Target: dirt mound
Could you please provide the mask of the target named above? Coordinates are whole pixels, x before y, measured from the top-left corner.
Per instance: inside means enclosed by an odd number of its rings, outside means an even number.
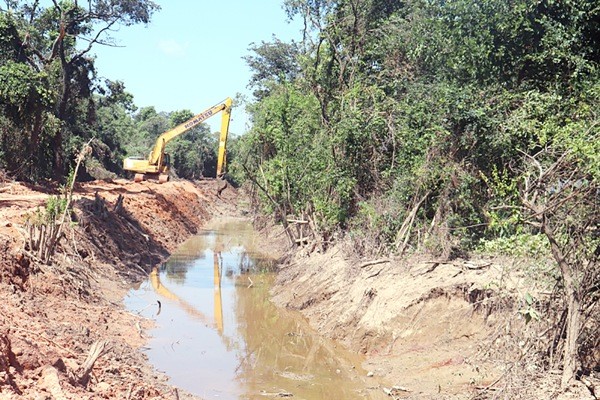
[[[143,278],[144,274],[163,259],[181,242],[198,231],[201,226],[215,214],[234,213],[237,199],[235,191],[230,187],[217,195],[222,183],[215,181],[190,182],[180,181],[160,185],[147,182],[137,184],[125,181],[95,182],[79,185],[76,191],[71,223],[65,231],[51,265],[40,264],[27,250],[24,222],[39,207],[43,207],[52,190],[44,192],[15,182],[3,186],[0,195],[0,295],[3,300],[0,304],[0,398],[61,399],[85,399],[118,398],[129,399],[176,398],[164,377],[151,369],[138,349],[145,342],[142,332],[148,322],[123,310],[121,301],[131,282]],[[179,398],[192,398],[182,392]]]

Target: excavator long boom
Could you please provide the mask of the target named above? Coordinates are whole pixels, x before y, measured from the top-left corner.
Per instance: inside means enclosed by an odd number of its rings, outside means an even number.
[[[232,100],[229,98],[227,98],[224,103],[226,107],[223,111],[221,119],[221,126],[219,142],[217,166],[216,175],[218,179],[225,173],[224,168],[226,164],[226,146],[229,129],[229,125],[231,116],[231,108]]]
[[[148,160],[150,164],[154,165],[158,163],[164,151],[164,147],[172,140],[183,133],[189,130],[205,121],[209,118],[221,111],[225,113],[223,115],[222,126],[225,122],[227,130],[231,113],[230,111],[232,100],[228,98],[222,102],[198,114],[177,126],[161,134],[158,138]],[[221,130],[223,133],[223,125]]]
[[[136,181],[144,179],[148,176],[159,176],[159,181],[166,181],[168,178],[168,163],[166,159],[165,150],[167,143],[218,113],[222,111],[221,128],[219,143],[217,170],[217,177],[223,176],[226,160],[226,144],[229,128],[231,112],[232,99],[228,97],[222,102],[207,109],[175,127],[163,133],[158,137],[154,146],[147,160],[142,160],[134,158],[126,158],[124,161],[124,169],[130,171],[136,172]]]

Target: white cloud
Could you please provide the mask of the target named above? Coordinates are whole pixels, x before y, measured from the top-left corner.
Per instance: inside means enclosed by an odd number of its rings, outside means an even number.
[[[189,41],[183,44],[171,39],[165,40],[163,39],[158,42],[158,47],[162,52],[168,56],[177,57],[183,57],[186,55],[189,45]]]

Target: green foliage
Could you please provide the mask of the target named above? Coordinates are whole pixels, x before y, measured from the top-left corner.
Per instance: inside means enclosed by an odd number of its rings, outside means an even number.
[[[247,172],[266,190],[261,194],[271,199],[264,204],[267,211],[277,210],[286,214],[297,215],[309,214],[314,216],[323,231],[327,232],[345,221],[348,215],[349,205],[355,181],[340,164],[338,156],[339,149],[338,138],[321,129],[319,118],[318,102],[315,96],[303,94],[299,88],[291,85],[285,85],[270,93],[253,109],[254,123],[252,130],[243,140],[242,148],[238,160],[245,165]]]
[[[294,42],[286,43],[274,37],[272,42],[262,42],[259,45],[252,43],[248,49],[255,54],[244,57],[247,63],[254,72],[248,85],[255,88],[254,96],[260,98],[269,94],[269,83],[280,83],[292,80],[299,74],[300,70],[298,63],[297,57],[300,52],[298,44]]]
[[[598,99],[599,27],[600,10],[593,2],[576,0],[539,2],[492,0],[474,2],[470,0],[389,2],[385,0],[345,1],[287,0],[284,5],[289,16],[299,16],[305,20],[305,39],[299,46],[275,40],[251,48],[252,55],[245,57],[255,74],[251,84],[260,90],[250,108],[255,128],[242,144],[247,172],[263,190],[263,208],[274,213],[309,214],[318,208],[328,222],[325,237],[338,228],[350,227],[353,236],[377,253],[427,245],[434,253],[449,254],[454,248],[473,249],[486,245],[489,250],[529,254],[545,251],[546,247],[528,240],[538,235],[523,229],[519,195],[521,181],[517,174],[524,160],[547,148],[566,153],[589,172],[590,179],[598,178]]]
[[[167,145],[167,152],[171,154],[173,167],[179,177],[190,179],[197,179],[203,176],[215,177],[217,157],[216,153],[218,144],[217,138],[210,133],[210,129],[207,124],[201,124],[186,132]],[[192,118],[195,115],[189,110],[179,110],[169,114],[170,124],[172,128]]]
[[[1,118],[0,137],[4,150],[0,164],[16,177],[25,180],[36,180],[52,176],[58,180],[64,180],[66,173],[75,162],[80,145],[92,137],[99,137],[97,161],[103,163],[105,168],[118,171],[119,167],[115,160],[122,152],[116,140],[119,134],[98,130],[96,115],[99,107],[123,106],[129,113],[134,110],[131,95],[127,94],[121,82],[106,82],[103,87],[95,82],[94,60],[88,54],[96,43],[110,44],[114,40],[110,36],[118,27],[147,22],[158,6],[150,0],[137,1],[119,0],[108,2],[95,0],[79,4],[73,1],[45,2],[11,1],[7,11],[0,12],[0,110]],[[105,95],[94,99],[94,91]],[[110,126],[104,113],[102,122]],[[113,157],[106,156],[113,151]],[[84,41],[78,42],[83,35]]]
[[[125,148],[128,155],[147,157],[159,135],[169,129],[170,123],[166,114],[162,113],[157,113],[154,107],[146,107],[141,109],[134,117],[136,128],[135,136],[130,137],[124,141]]]
[[[526,293],[524,298],[525,302],[525,308],[519,309],[519,313],[524,316],[525,320],[527,324],[533,320],[538,321],[541,319],[539,314],[534,307],[535,302],[533,297],[528,293]]]
[[[29,66],[25,64],[11,61],[6,61],[0,68],[0,97],[6,106],[11,106],[17,108],[23,108],[32,107],[31,103],[38,102],[46,106],[50,104],[53,98],[52,93],[46,86],[45,77],[45,73],[37,73]]]
[[[65,211],[67,206],[67,197],[60,195],[51,195],[48,199],[43,209],[37,208],[35,214],[28,216],[28,223],[38,227],[44,225],[55,224]]]
[[[491,239],[482,239],[479,246],[478,251],[487,254],[498,254],[516,257],[520,257],[538,259],[545,258],[550,255],[550,249],[548,239],[544,236],[539,234],[523,233],[507,236],[502,236]]]

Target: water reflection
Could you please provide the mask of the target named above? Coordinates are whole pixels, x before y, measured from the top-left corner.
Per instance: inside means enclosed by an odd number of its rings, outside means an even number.
[[[296,399],[367,399],[371,393],[364,390],[364,371],[360,370],[360,359],[337,349],[331,342],[319,338],[297,314],[278,309],[269,302],[270,273],[275,261],[258,253],[255,236],[249,224],[236,221],[228,221],[185,243],[164,265],[152,272],[149,281],[127,298],[127,305],[132,310],[143,310],[143,314],[157,321],[156,328],[151,331],[153,338],[147,353],[151,362],[170,376],[173,384],[206,398],[233,399],[263,399],[268,395],[293,394]],[[145,306],[157,300],[162,302],[162,312]]]

